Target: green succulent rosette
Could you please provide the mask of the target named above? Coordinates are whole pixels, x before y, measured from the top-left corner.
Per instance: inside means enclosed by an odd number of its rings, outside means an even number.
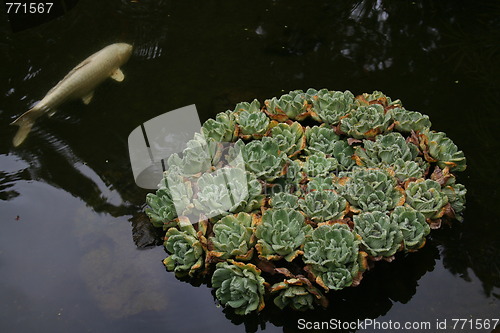
[[[453,209],[454,216],[458,221],[463,221],[463,216],[462,218],[461,213],[465,210],[466,196],[467,191],[464,185],[457,183],[456,184],[453,180],[453,184],[447,185],[442,188],[442,192],[448,197],[448,201]]]
[[[255,140],[245,144],[241,141],[237,141],[234,147],[230,148],[230,154],[233,155],[241,152],[247,170],[254,174],[257,178],[268,181],[272,181],[279,177],[284,175],[285,171],[284,169],[287,162],[287,158],[284,152],[280,151],[278,143],[272,137],[263,137],[262,140]]]
[[[191,213],[194,206],[192,203],[193,191],[191,183],[177,173],[175,172],[165,172],[164,177],[160,183],[156,194],[147,194],[147,202],[149,206],[145,211],[155,226],[163,226],[164,229],[175,225],[174,218],[180,215],[187,215]]]
[[[210,238],[213,249],[210,254],[221,259],[227,259],[231,258],[239,260],[250,260],[253,255],[253,247],[255,244],[254,228],[255,217],[247,213],[241,212],[238,214],[225,216],[214,224],[213,229],[214,236]]]
[[[299,206],[302,212],[310,219],[315,222],[334,221],[343,218],[348,211],[349,208],[346,199],[336,193],[332,190],[321,190],[317,191],[308,192],[304,197],[298,201]]]
[[[410,251],[419,249],[425,245],[426,237],[430,232],[430,227],[426,220],[424,215],[407,205],[396,207],[390,216],[391,222],[397,224],[402,233],[403,237],[404,248],[406,251]]]
[[[313,88],[308,88],[302,95],[305,100],[310,104],[312,104],[314,100],[315,96],[317,96],[319,92],[319,91],[315,89]],[[327,91],[327,89],[321,89],[320,91]],[[302,92],[302,90],[296,90],[296,92]]]
[[[187,146],[181,157],[176,153],[171,154],[167,161],[169,168],[173,170],[177,173],[184,176],[192,176],[202,172],[208,171],[212,166],[216,164],[217,150],[218,148],[216,143],[212,141],[206,141],[204,137],[199,133],[195,133],[194,139],[187,142]]]
[[[423,131],[431,127],[431,123],[428,116],[415,111],[409,111],[401,107],[398,107],[391,110],[391,115],[395,125],[395,130],[408,133],[412,131]]]
[[[334,158],[328,157],[323,152],[317,152],[312,155],[307,156],[305,161],[302,165],[302,170],[308,178],[323,177],[327,176],[332,172],[338,169],[338,161]]]
[[[381,104],[372,104],[374,105],[360,106],[356,109],[352,110],[347,117],[341,119],[340,126],[340,130],[349,136],[356,139],[371,138],[387,131],[392,121],[391,116],[391,112],[386,112]]]
[[[310,310],[314,309],[314,297],[305,287],[301,286],[294,285],[286,281],[273,285],[273,289],[276,289],[280,291],[278,295],[274,299],[274,304],[281,309],[288,307],[298,311],[303,311]]]
[[[199,190],[195,199],[193,199],[194,207],[203,214],[211,217],[244,211],[245,212],[250,212],[260,207],[263,202],[265,196],[261,194],[262,187],[253,174],[245,171],[239,168],[221,168],[212,173],[205,173],[198,179],[196,185]]]
[[[220,303],[226,306],[232,307],[237,315],[245,315],[255,311],[261,311],[264,307],[265,280],[261,276],[261,272],[257,267],[252,264],[244,264],[230,259],[226,262],[222,262],[217,264],[211,280],[212,286],[216,289],[215,294]]]
[[[356,97],[356,103],[363,106],[375,104],[379,104],[385,107],[400,107],[403,105],[399,99],[393,101],[391,98],[380,91],[374,91],[370,94],[368,93],[364,93]]]
[[[415,144],[406,142],[405,138],[400,133],[394,132],[384,135],[378,135],[374,141],[368,140],[363,140],[363,147],[357,145],[356,149],[357,163],[362,166],[370,167],[391,166],[398,160],[407,161],[412,161],[418,156],[418,149]]]
[[[260,138],[265,135],[270,125],[270,121],[266,114],[262,112],[256,112],[242,111],[236,115],[236,120],[239,126],[239,136],[242,138],[247,140],[252,138],[256,139]]]
[[[317,227],[306,240],[304,247],[303,261],[308,265],[308,271],[313,275],[316,282],[327,291],[331,289],[338,290],[351,286],[355,281],[360,271],[360,264],[359,241],[357,237],[346,224],[334,223],[336,224],[322,224]]]
[[[410,182],[407,186],[406,191],[406,202],[412,207],[423,214],[426,218],[433,219],[437,219],[442,217],[446,210],[446,206],[448,203],[448,196],[441,191],[441,187],[439,183],[430,179],[420,179],[414,182]]]
[[[400,159],[396,159],[390,167],[394,171],[394,175],[401,183],[411,178],[418,179],[423,177],[427,168],[429,167],[429,164],[423,161],[421,158],[418,157],[413,160],[409,160],[411,161]]]
[[[284,123],[280,123],[273,127],[271,132],[273,137],[278,144],[279,150],[285,153],[289,157],[293,157],[300,153],[304,149],[306,145],[306,139],[304,135],[304,129],[301,124],[297,122],[294,122],[290,124]]]
[[[306,94],[301,90],[294,90],[296,91],[291,91],[287,94],[283,95],[279,98],[274,97],[271,99],[265,101],[268,116],[272,119],[283,122],[289,119],[301,121],[308,117],[311,114],[308,110],[308,103]]]
[[[302,253],[302,247],[306,237],[311,232],[312,227],[305,223],[305,218],[301,213],[293,209],[285,208],[276,209],[272,208],[265,211],[260,222],[257,222],[256,232],[256,236],[258,240],[256,245],[259,255],[268,260],[278,260],[282,258],[290,262]]]
[[[459,150],[452,140],[447,137],[445,133],[441,132],[428,131],[424,134],[428,149],[429,162],[437,161],[438,166],[443,169],[447,167],[452,171],[464,171],[466,168],[466,160],[463,151]]]
[[[348,142],[344,140],[338,140],[333,145],[332,155],[337,161],[339,170],[347,171],[352,169],[355,164],[354,157],[353,159],[354,150],[352,146],[348,144]]]
[[[222,142],[234,142],[237,138],[237,129],[235,121],[234,113],[228,110],[229,111],[218,113],[215,119],[209,119],[202,125],[201,132],[204,136],[207,141]]]
[[[333,190],[337,188],[333,181],[333,177],[319,177],[315,178],[311,178],[307,184],[307,192],[316,191],[329,190]]]
[[[299,198],[296,195],[284,192],[278,192],[280,193],[276,193],[271,199],[270,202],[270,206],[273,208],[286,208],[297,209],[298,207],[298,202]]]
[[[165,236],[164,246],[169,255],[166,259],[162,261],[168,271],[173,271],[180,276],[187,275],[192,276],[203,267],[204,259],[204,251],[201,243],[198,238],[197,233],[188,218],[180,217],[178,223],[179,229],[175,228],[168,229]]]
[[[301,311],[311,310],[314,309],[314,304],[326,300],[318,289],[313,286],[309,280],[302,276],[286,279],[282,282],[276,283],[270,288],[271,294],[275,294],[274,303],[278,308],[282,309],[289,307],[294,310]]]
[[[243,112],[256,113],[260,112],[261,108],[260,102],[256,99],[254,99],[251,103],[247,102],[243,102],[239,103],[235,106],[234,112],[236,115],[241,113]]]
[[[354,95],[349,91],[342,92],[338,91],[329,91],[326,89],[321,89],[312,97],[314,110],[321,122],[332,125],[335,125],[339,123],[341,118],[348,114],[353,107],[354,103]]]
[[[374,257],[391,257],[400,249],[403,239],[403,235],[397,223],[391,221],[387,214],[379,211],[361,213],[353,217],[356,233],[361,236],[361,241],[367,253]]]
[[[146,197],[146,201],[149,207],[145,209],[145,212],[148,216],[152,224],[156,227],[163,227],[165,231],[169,227],[175,226],[175,222],[172,221],[177,217],[176,209],[169,190],[164,188],[157,190],[156,194],[148,193]]]
[[[359,209],[363,211],[386,211],[394,209],[395,207],[403,204],[405,200],[404,192],[402,188],[397,185],[397,181],[387,170],[381,169],[354,168],[352,172],[341,172],[337,181],[338,192],[346,198],[355,210]]]
[[[453,217],[460,221],[464,221],[461,213],[465,210],[466,196],[467,191],[464,185],[456,183],[456,178],[450,171],[448,167],[442,170],[438,167],[436,167],[433,172],[430,176],[431,179],[438,182],[442,186],[442,191],[448,198],[448,202],[450,203]]]
[[[334,152],[335,142],[339,141],[339,137],[333,129],[327,127],[321,126],[316,126],[314,127],[306,127],[305,133],[307,144],[306,152],[309,154],[314,154],[318,152],[323,153],[327,155],[332,155]]]

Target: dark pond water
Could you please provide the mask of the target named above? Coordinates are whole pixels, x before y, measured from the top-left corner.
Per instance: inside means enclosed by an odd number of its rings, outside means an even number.
[[[500,254],[499,187],[500,152],[498,102],[500,95],[500,6],[498,1],[295,1],[118,1],[82,0],[62,18],[13,34],[3,14],[0,29],[0,332],[137,332],[190,332],[299,331],[298,321],[360,320],[434,322],[456,318],[483,319],[500,318]],[[135,186],[128,157],[127,138],[131,130],[152,117],[189,104],[196,104],[202,121],[243,101],[269,98],[294,89],[306,89],[310,87],[349,90],[355,94],[380,90],[392,97],[401,99],[407,108],[429,114],[434,128],[446,132],[467,155],[469,169],[458,177],[468,188],[467,208],[464,222],[434,233],[424,250],[401,257],[391,264],[381,264],[367,274],[361,286],[335,294],[329,310],[304,313],[280,312],[270,306],[258,316],[240,317],[217,306],[209,288],[180,281],[163,269],[164,249],[160,246],[148,246],[152,231],[143,226],[142,212],[146,191]],[[134,43],[136,52],[124,67],[125,81],[120,83],[109,81],[100,86],[88,107],[77,101],[64,104],[53,118],[41,118],[25,143],[16,149],[10,142],[17,128],[7,125],[38,100],[77,63],[107,44],[119,41]]]

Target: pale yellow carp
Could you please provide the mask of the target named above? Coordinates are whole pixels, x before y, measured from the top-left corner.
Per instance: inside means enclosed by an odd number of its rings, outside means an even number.
[[[124,75],[120,67],[127,62],[131,55],[132,51],[132,45],[124,43],[116,43],[108,46],[95,53],[76,66],[33,107],[10,124],[20,126],[13,140],[13,145],[17,147],[26,139],[36,119],[46,113],[50,117],[55,113],[58,106],[67,101],[81,98],[85,104],[89,103],[93,96],[95,88],[106,79],[109,77],[119,82],[123,81]]]

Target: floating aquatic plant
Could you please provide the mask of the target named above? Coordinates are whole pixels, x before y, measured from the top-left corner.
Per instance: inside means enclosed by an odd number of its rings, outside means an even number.
[[[257,113],[260,111],[261,105],[260,107],[260,102],[256,99],[254,99],[251,103],[245,102],[238,103],[235,107],[234,112],[237,115],[243,113],[241,112]]]
[[[350,170],[355,164],[354,157],[353,159],[354,150],[350,144],[345,140],[338,140],[333,145],[332,155],[337,161],[339,170]]]
[[[269,203],[271,207],[276,208],[290,208],[294,209],[298,208],[298,202],[299,198],[296,195],[284,192],[278,192],[271,198],[270,203]]]
[[[428,163],[424,162],[421,158],[418,157],[414,160],[410,160],[396,159],[390,167],[394,172],[394,176],[401,182],[403,182],[411,178],[418,179],[423,177],[428,167]]]
[[[307,127],[305,132],[307,144],[307,148],[306,149],[309,154],[313,154],[316,152],[320,152],[329,155],[333,155],[335,148],[335,144],[339,139],[339,137],[332,128],[327,127],[323,126],[315,126],[313,127]]]
[[[256,232],[257,241],[256,248],[261,256],[268,260],[276,260],[284,258],[288,261],[293,261],[299,254],[303,254],[301,250],[307,235],[309,234],[312,229],[310,225],[306,224],[304,216],[296,210],[285,208],[279,209],[268,209],[263,215],[261,221],[257,223]]]
[[[332,225],[326,224],[321,225],[314,229],[310,237],[306,241],[304,248],[304,261],[308,266],[307,270],[313,275],[313,280],[326,290],[338,290],[352,285],[360,269],[359,260],[360,255],[359,248],[359,241],[357,236],[347,225],[337,223]]]
[[[243,139],[247,139],[254,138],[254,139],[261,138],[265,134],[268,129],[270,122],[269,118],[265,114],[261,112],[255,112],[243,111],[236,116],[237,122],[239,126],[239,134]]]
[[[426,221],[424,215],[407,205],[405,206],[399,206],[394,209],[390,216],[391,222],[399,226],[402,233],[405,250],[415,250],[421,248],[425,243],[426,236],[430,233],[430,229],[429,225]]]
[[[215,142],[231,142],[237,139],[237,131],[238,129],[235,125],[235,118],[234,113],[228,110],[229,111],[218,113],[215,119],[208,119],[202,126],[201,132],[207,140],[211,140]]]
[[[431,229],[440,228],[443,221],[463,220],[466,197],[466,187],[458,182],[455,173],[466,169],[465,155],[444,133],[432,131],[429,117],[419,112],[406,110],[400,100],[394,100],[379,91],[356,96],[349,92],[309,89],[292,91],[280,97],[267,99],[262,106],[257,100],[237,104],[233,111],[225,111],[206,121],[182,153],[170,155],[167,168],[156,192],[148,194],[146,212],[153,225],[166,231],[164,245],[168,255],[164,262],[166,268],[180,277],[197,278],[210,278],[218,301],[240,315],[261,311],[266,305],[302,311],[328,306],[326,294],[360,284],[364,273],[382,259],[389,261],[400,259],[399,253],[414,252],[422,248]]]
[[[304,93],[300,90],[296,90],[284,95],[279,98],[274,97],[271,99],[265,101],[266,109],[267,113],[271,119],[275,119],[279,121],[285,121],[288,119],[296,120],[300,121],[308,117],[310,114],[307,110],[308,106],[308,102]]]
[[[373,104],[366,106],[360,106],[356,109],[353,109],[348,116],[342,119],[340,123],[340,129],[349,136],[356,139],[369,138],[374,138],[376,135],[387,132],[392,119],[390,111],[386,111],[382,105],[378,104]]]
[[[354,102],[354,95],[349,91],[342,92],[338,91],[329,91],[326,89],[322,89],[313,96],[313,104],[315,112],[321,121],[327,124],[335,125],[339,123],[341,118],[347,115],[353,106]]]
[[[307,192],[315,191],[328,190],[334,190],[336,187],[333,181],[333,177],[317,177],[315,178],[309,179],[308,183],[307,184]]]
[[[437,162],[438,166],[443,169],[447,167],[452,171],[464,171],[466,167],[466,160],[463,151],[459,150],[452,140],[447,137],[445,133],[441,132],[428,131],[423,134],[424,142],[428,148],[428,160],[431,162]]]
[[[311,281],[303,276],[295,276],[275,284],[271,288],[271,294],[277,294],[273,303],[281,309],[289,307],[295,310],[302,311],[313,309],[315,303],[325,303],[326,299],[320,291],[312,285]],[[292,275],[286,269],[286,275]],[[279,272],[283,272],[282,268]]]
[[[187,142],[187,146],[181,157],[176,153],[172,154],[168,159],[168,166],[177,168],[176,172],[182,175],[189,176],[208,171],[215,162],[213,158],[215,155],[214,149],[216,149],[215,142],[211,141],[207,142],[203,136],[197,133],[196,133],[194,139]]]
[[[213,274],[212,279],[212,285],[216,290],[216,297],[221,303],[234,309],[236,313],[242,315],[247,314],[253,311],[261,311],[264,307],[264,294],[265,290],[264,286],[265,280],[261,276],[260,270],[252,264],[244,264],[230,259],[226,262],[217,263],[217,268]]]
[[[357,234],[361,236],[361,242],[365,251],[374,257],[391,257],[397,252],[400,247],[403,240],[403,236],[398,224],[394,222],[392,222],[387,214],[379,211],[374,211],[372,212],[364,212],[354,217],[355,230]]]
[[[253,254],[253,246],[255,245],[254,226],[254,216],[243,212],[236,215],[229,215],[224,217],[214,224],[213,229],[214,236],[210,238],[214,250],[209,253],[213,256],[224,259],[234,258],[238,260],[249,260]]]
[[[439,183],[430,179],[421,179],[409,183],[406,190],[407,203],[416,210],[422,213],[426,218],[435,219],[442,217],[445,212],[446,206],[448,202],[448,196],[442,191]]]
[[[203,260],[204,252],[196,231],[190,221],[184,217],[179,220],[179,229],[171,227],[166,233],[164,245],[166,249],[170,254],[163,262],[167,270],[172,271],[179,275],[188,275],[193,276],[195,272],[203,267]]]
[[[397,181],[388,170],[372,168],[356,168],[349,172],[343,172],[339,174],[340,178],[337,181],[339,191],[349,202],[356,209],[364,211],[386,211],[394,209],[395,207],[404,203],[405,198],[403,189],[397,185]]]
[[[245,167],[259,178],[264,180],[271,181],[284,174],[284,168],[287,161],[286,156],[279,148],[277,141],[270,137],[265,137],[260,140],[255,140],[245,144],[241,141],[237,142],[233,150],[233,154],[241,152],[243,158],[245,162]]]
[[[401,101],[399,99],[392,101],[392,99],[391,98],[380,91],[373,91],[371,94],[367,93],[363,93],[363,94],[356,97],[356,102],[360,105],[368,105],[377,104],[381,105],[385,107],[401,107],[402,105]]]
[[[348,209],[348,205],[346,199],[332,190],[316,190],[318,191],[313,191],[306,194],[303,199],[300,199],[298,203],[300,208],[305,215],[313,221],[317,222],[334,221],[343,218]]]
[[[198,178],[196,185],[199,191],[196,198],[193,201],[195,208],[200,212],[210,217],[242,211],[250,212],[261,206],[263,198],[261,194],[261,186],[253,174],[245,171],[239,168],[221,168],[212,173],[205,173]],[[226,179],[231,179],[230,184]]]
[[[302,163],[302,169],[305,175],[310,178],[320,177],[324,177],[328,175],[334,171],[338,168],[338,161],[334,158],[328,157],[323,152],[317,152],[314,154],[306,157],[305,163]]]
[[[431,123],[428,116],[415,111],[409,111],[403,108],[397,108],[391,109],[391,114],[394,121],[395,129],[401,132],[422,131],[431,127]]]
[[[290,157],[294,156],[301,152],[306,146],[306,138],[304,135],[304,129],[301,124],[297,122],[294,122],[290,124],[284,123],[280,123],[272,128],[272,136],[278,144],[279,150],[285,153]]]
[[[175,225],[174,219],[177,215],[175,207],[169,190],[165,188],[163,189],[159,189],[156,194],[148,193],[146,197],[146,201],[149,207],[145,211],[149,218],[152,224],[156,227],[162,227],[166,228]]]
[[[367,140],[363,141],[363,146],[356,146],[356,154],[358,158],[358,165],[369,167],[392,166],[397,160],[408,161],[412,161],[417,157],[418,153],[417,146],[412,143],[407,143],[404,137],[399,132],[394,132],[384,135],[378,135],[375,141]]]

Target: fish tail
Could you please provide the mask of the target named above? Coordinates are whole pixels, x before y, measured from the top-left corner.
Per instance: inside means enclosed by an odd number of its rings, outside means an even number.
[[[31,129],[35,122],[35,120],[43,114],[43,111],[39,109],[35,106],[29,110],[24,113],[9,125],[15,125],[20,126],[16,134],[13,139],[13,143],[14,147],[16,147],[23,143],[26,138],[31,130]]]

